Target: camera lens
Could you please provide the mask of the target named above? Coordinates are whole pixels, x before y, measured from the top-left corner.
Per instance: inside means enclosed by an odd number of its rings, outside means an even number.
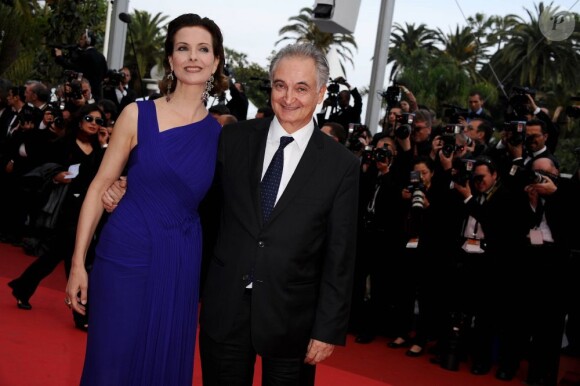
[[[412,206],[412,208],[423,209],[424,207],[424,203],[425,195],[421,190],[417,189],[413,191],[411,200]]]

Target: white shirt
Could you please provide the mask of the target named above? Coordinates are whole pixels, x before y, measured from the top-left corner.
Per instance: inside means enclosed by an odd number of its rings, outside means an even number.
[[[314,130],[314,124],[312,120],[305,126],[290,135],[284,130],[275,116],[270,125],[266,143],[262,172],[263,179],[268,167],[280,145],[280,137],[285,136],[290,136],[294,138],[294,141],[288,144],[284,149],[284,165],[279,188],[275,203],[277,203],[289,182],[304,152]]]

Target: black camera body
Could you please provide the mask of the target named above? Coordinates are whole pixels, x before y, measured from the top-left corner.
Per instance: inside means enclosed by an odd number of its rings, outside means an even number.
[[[529,114],[533,114],[531,108],[529,99],[527,95],[530,95],[534,100],[536,95],[536,90],[528,87],[513,86],[511,91],[511,95],[508,102],[517,117],[523,117]]]
[[[460,118],[467,119],[469,115],[469,110],[457,105],[449,104],[444,104],[442,105],[445,109],[443,115],[447,120],[450,124],[456,124],[460,122]]]
[[[367,131],[367,126],[360,124],[349,124],[348,132],[347,134],[346,145],[348,149],[354,152],[360,151],[363,147],[363,143],[359,139],[364,136]]]
[[[63,129],[65,125],[63,114],[64,105],[61,105],[61,103],[55,102],[48,104],[47,110],[50,110],[52,114],[53,118],[51,121],[48,121],[49,126],[51,123],[55,128],[59,129]]]
[[[394,135],[398,138],[405,139],[409,137],[414,127],[415,114],[411,113],[403,113],[396,116],[396,123],[398,124],[394,131]]]
[[[504,130],[507,134],[507,140],[509,144],[513,146],[517,146],[523,144],[525,140],[526,125],[526,121],[512,121],[504,123]]]
[[[374,147],[367,145],[364,149],[361,156],[362,160],[361,159],[361,164],[370,164],[374,162],[378,162],[390,164],[393,158],[393,154],[391,150],[387,146],[379,147]]]
[[[330,111],[334,111],[338,106],[338,94],[340,90],[340,86],[339,83],[334,80],[330,79],[329,78],[329,83],[327,86],[327,98],[326,102],[327,106],[331,108],[332,110]]]
[[[472,176],[475,162],[475,160],[466,158],[462,158],[457,161],[454,166],[454,172],[452,175],[452,181],[462,186],[466,186],[470,180]]]
[[[388,106],[393,106],[399,103],[401,99],[401,91],[399,86],[396,83],[392,86],[390,86],[385,90],[380,93],[380,95],[384,101],[387,105]]]
[[[509,175],[515,178],[516,181],[519,186],[528,186],[526,185],[541,183],[545,180],[545,176],[548,176],[556,183],[557,176],[552,176],[545,172],[541,171],[535,171],[531,169],[517,165],[513,165],[509,171]]]
[[[111,69],[109,69],[106,74],[103,83],[104,86],[114,87],[115,88],[119,86],[122,82],[124,82],[126,74],[122,71],[118,71]]]
[[[463,132],[463,127],[459,125],[449,124],[442,128],[442,131],[440,137],[443,144],[441,151],[446,157],[450,157],[456,150],[460,149],[456,144],[455,135]]]

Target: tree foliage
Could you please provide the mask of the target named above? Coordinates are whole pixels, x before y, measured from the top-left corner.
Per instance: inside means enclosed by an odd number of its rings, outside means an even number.
[[[353,34],[329,33],[321,31],[312,20],[313,9],[306,7],[300,10],[299,15],[288,18],[293,23],[283,27],[279,30],[279,34],[283,37],[277,41],[276,45],[282,42],[290,41],[296,43],[311,43],[327,54],[334,48],[339,58],[340,65],[343,73],[346,74],[345,65],[345,61],[353,65],[353,50],[358,48],[355,40]]]

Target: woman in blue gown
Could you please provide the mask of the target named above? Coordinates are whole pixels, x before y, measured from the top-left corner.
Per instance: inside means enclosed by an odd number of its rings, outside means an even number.
[[[78,312],[84,313],[88,291],[91,303],[86,356],[81,385],[156,385],[191,386],[196,329],[201,248],[201,227],[197,210],[213,179],[220,125],[209,115],[204,102],[210,93],[220,93],[228,87],[223,71],[224,61],[223,37],[217,25],[209,19],[186,13],[169,23],[165,47],[165,67],[167,75],[162,86],[167,95],[154,101],[137,102],[127,106],[117,120],[108,148],[100,168],[87,193],[80,215],[70,277],[67,285],[65,302]],[[130,185],[123,200],[107,221],[100,235],[93,267],[89,277],[84,266],[87,249],[103,210],[101,197],[107,188],[118,179],[126,164]]]

